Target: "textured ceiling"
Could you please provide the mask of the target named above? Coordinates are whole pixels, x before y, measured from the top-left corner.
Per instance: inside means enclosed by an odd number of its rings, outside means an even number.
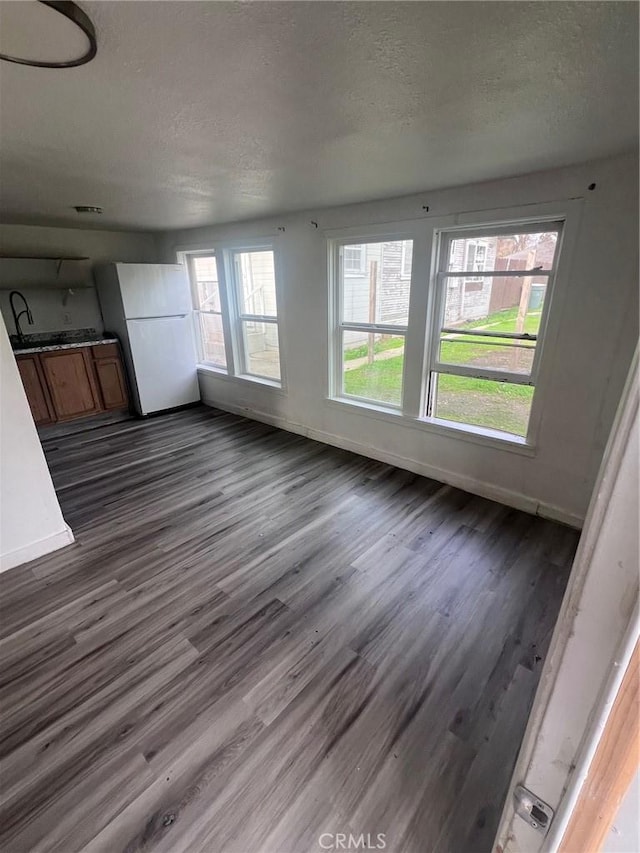
[[[521,173],[581,161],[628,149],[638,143],[638,4],[631,2],[295,2],[237,3],[213,2],[80,2],[97,27],[98,56],[91,64],[77,69],[49,70],[0,63],[0,197],[2,221],[152,229],[185,227],[414,192]],[[77,204],[101,205],[105,212],[98,222],[79,217],[71,208]]]

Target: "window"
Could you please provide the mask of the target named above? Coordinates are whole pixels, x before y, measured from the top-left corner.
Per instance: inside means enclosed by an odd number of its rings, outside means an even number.
[[[398,409],[402,404],[405,342],[408,321],[412,247],[412,240],[381,240],[364,244],[336,243],[336,279],[337,283],[334,352],[335,371],[334,382],[335,394]],[[354,275],[356,248],[363,261],[359,276]],[[403,264],[408,271],[409,278],[402,278]]]
[[[350,276],[362,276],[365,274],[366,248],[364,245],[351,245],[344,247],[343,261],[344,269],[344,274]]]
[[[375,417],[400,417],[438,431],[454,430],[474,441],[531,446],[540,412],[536,402],[533,422],[531,417],[552,290],[568,212],[561,215],[549,205],[537,206],[537,222],[531,217],[532,207],[502,212],[499,222],[466,224],[457,226],[431,221],[396,224],[392,237],[373,226],[369,237],[348,238],[356,231],[332,233],[330,240],[332,282],[330,396],[341,403],[376,410]],[[361,274],[354,275],[356,253],[363,263]]]
[[[274,250],[270,246],[261,246],[241,249],[218,247],[217,251],[184,253],[191,281],[199,349],[200,363],[224,370],[230,375],[264,381],[268,384],[281,384],[281,373]]]
[[[483,229],[479,232],[444,232],[440,238],[438,271],[436,277],[436,304],[431,339],[426,415],[437,420],[461,423],[526,437],[534,391],[550,281],[554,275],[561,222],[530,225],[516,229]],[[468,281],[478,282],[476,287],[469,291]]]
[[[189,271],[192,283],[194,303],[199,332],[200,360],[205,363],[223,368],[227,367],[220,289],[216,257],[214,253],[204,255],[191,255],[188,260]]]
[[[237,339],[239,359],[238,372],[279,382],[281,378],[275,272],[273,250],[265,248],[252,250],[230,251],[230,265],[234,288],[237,323]]]
[[[471,272],[478,272],[484,270],[487,259],[487,243],[468,240],[466,247],[466,258],[465,269]],[[481,281],[481,277],[470,275],[465,281]]]

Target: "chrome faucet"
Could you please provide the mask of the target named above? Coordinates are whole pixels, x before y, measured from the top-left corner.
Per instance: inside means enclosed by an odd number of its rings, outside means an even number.
[[[27,317],[27,322],[31,325],[33,325],[33,318],[27,301],[23,294],[18,291],[12,291],[10,294],[9,299],[17,334],[20,339],[25,338],[20,326],[20,317],[25,313]],[[17,296],[21,298],[25,306],[23,310],[17,313],[14,304],[14,297]]]

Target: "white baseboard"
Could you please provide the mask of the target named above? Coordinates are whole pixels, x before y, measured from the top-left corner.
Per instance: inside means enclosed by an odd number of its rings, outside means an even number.
[[[65,529],[49,536],[26,545],[5,554],[0,555],[0,573],[26,563],[71,544],[75,541],[71,528],[65,524]]]
[[[225,402],[220,402],[204,398],[202,402],[206,405],[251,419],[343,449],[398,467],[523,511],[559,522],[581,530],[584,519],[561,508],[539,502],[535,499],[513,491],[392,453],[375,448],[325,431],[319,430],[289,421],[282,417]]]
[[[559,507],[549,504],[539,503],[536,514],[544,518],[561,523],[574,528],[578,530],[582,530],[584,523],[584,517],[567,511]]]

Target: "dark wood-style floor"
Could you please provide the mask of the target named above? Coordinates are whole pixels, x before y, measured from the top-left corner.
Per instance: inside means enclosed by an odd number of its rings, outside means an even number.
[[[153,851],[157,853],[319,853],[321,833],[386,835],[386,850],[395,853],[489,851],[578,538],[574,531],[386,465],[212,409],[201,408],[150,420],[116,424],[43,442],[66,518],[78,544],[1,576],[1,635],[0,848],[3,853]]]

